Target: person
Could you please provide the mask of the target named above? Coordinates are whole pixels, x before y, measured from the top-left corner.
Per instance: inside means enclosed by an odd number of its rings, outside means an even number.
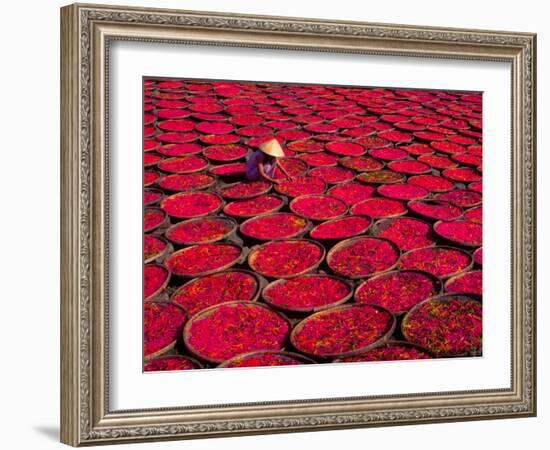
[[[272,179],[277,165],[277,158],[283,157],[285,156],[284,152],[279,143],[276,139],[271,139],[261,144],[258,150],[254,151],[247,161],[246,176],[248,180],[253,181],[263,178]]]

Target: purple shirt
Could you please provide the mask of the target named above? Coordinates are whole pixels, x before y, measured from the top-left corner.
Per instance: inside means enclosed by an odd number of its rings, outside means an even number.
[[[250,157],[247,162],[246,172],[246,176],[248,180],[258,180],[260,177],[259,165],[262,163],[264,164],[264,170],[266,174],[271,177],[273,176],[275,170],[276,164],[275,158],[265,155],[261,150],[256,150]]]

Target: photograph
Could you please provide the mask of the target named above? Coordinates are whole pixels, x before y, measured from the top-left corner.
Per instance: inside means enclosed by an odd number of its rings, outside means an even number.
[[[194,439],[352,429],[396,427],[396,432],[444,421],[437,443],[445,439],[452,422],[468,422],[491,438],[499,434],[488,420],[530,418],[537,415],[536,197],[537,149],[537,27],[490,20],[489,10],[462,24],[448,16],[397,14],[392,22],[383,14],[321,15],[299,7],[293,15],[271,11],[176,9],[152,5],[124,6],[75,4],[60,9],[60,358],[60,441],[73,446]],[[373,444],[388,445],[387,436]]]
[[[482,350],[483,92],[468,91],[175,78],[143,76],[143,110],[143,359],[145,372],[337,363],[354,363],[482,356]]]

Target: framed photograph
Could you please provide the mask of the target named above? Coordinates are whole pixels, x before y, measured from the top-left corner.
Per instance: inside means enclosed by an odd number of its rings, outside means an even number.
[[[75,4],[61,9],[62,319],[61,342],[61,440],[73,446],[98,444],[532,416],[536,414],[535,287],[535,140],[536,35],[528,33],[457,29]]]

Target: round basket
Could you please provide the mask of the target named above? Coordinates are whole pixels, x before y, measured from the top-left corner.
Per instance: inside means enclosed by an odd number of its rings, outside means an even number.
[[[164,198],[161,202],[160,206],[169,216],[181,219],[188,219],[198,217],[203,217],[211,214],[215,214],[223,208],[224,202],[220,196],[212,192],[196,191],[191,191],[174,194]],[[196,201],[194,206],[202,207],[203,202],[199,201],[199,197],[203,199],[209,197],[212,202],[212,209],[202,209],[198,208],[196,211],[190,210],[178,211],[178,202],[184,202],[187,200],[192,207],[192,197],[195,197]]]
[[[163,197],[164,196],[164,192],[159,189],[151,188],[144,190],[144,198],[143,202],[145,207],[154,205],[158,203]]]
[[[375,184],[393,184],[403,182],[406,178],[404,174],[401,174],[388,169],[379,170],[364,172],[356,176],[356,180],[364,183]]]
[[[376,189],[372,186],[364,183],[350,182],[352,183],[344,183],[334,186],[326,193],[343,201],[351,207],[355,204],[373,197],[376,193]]]
[[[340,166],[332,167],[328,167],[316,167],[310,170],[309,175],[323,179],[328,185],[336,185],[353,181],[355,177],[355,171],[351,169],[345,168]]]
[[[239,178],[245,175],[246,171],[246,163],[240,163],[236,162],[238,163],[233,163],[218,165],[210,167],[208,172],[211,174],[227,180]]]
[[[286,239],[299,238],[306,234],[312,227],[311,222],[307,219],[291,213],[284,213],[263,214],[249,219],[245,221],[239,226],[239,230],[242,235],[256,241],[268,241]],[[263,222],[265,227],[273,228],[278,219],[304,223],[302,227],[285,235],[281,233],[278,234],[274,232],[270,235],[265,234],[261,235],[259,233],[253,234],[250,229],[254,224],[258,224]]]
[[[199,173],[191,173],[189,174],[169,174],[157,180],[157,186],[166,191],[174,192],[195,191],[204,190],[213,186],[216,182],[215,176],[209,174]],[[195,183],[191,182],[194,178]],[[197,181],[201,179],[202,183]]]
[[[398,200],[389,199],[380,197],[372,197],[374,198],[367,199],[353,205],[350,209],[350,213],[353,215],[366,215],[374,219],[384,219],[400,217],[408,213],[408,211],[404,203]],[[385,204],[387,208],[381,208],[380,204]],[[387,210],[390,205],[394,209],[390,211]]]
[[[434,224],[433,228],[435,233],[441,238],[447,241],[462,246],[476,248],[482,246],[482,225],[468,220],[457,220],[453,221],[439,221]],[[456,230],[468,235],[461,238],[457,236],[451,236],[443,231],[443,227],[449,227],[451,226],[455,226]]]
[[[232,269],[205,276],[194,278],[184,284],[175,291],[170,298],[171,302],[177,304],[183,308],[191,317],[203,310],[214,305],[231,301],[249,301],[253,302],[258,299],[262,290],[267,284],[266,279],[254,272],[242,269]],[[235,279],[240,277],[248,277],[255,283],[248,293],[245,288],[245,283],[242,278],[239,282],[234,283]],[[226,277],[226,282],[217,287],[212,285],[212,281],[215,279]],[[187,293],[190,295],[185,299],[180,299]],[[227,283],[233,284],[227,288]]]
[[[151,168],[156,166],[163,159],[162,156],[156,153],[149,152],[145,152],[143,156],[143,166],[146,168]]]
[[[396,318],[392,313],[381,307],[373,305],[341,305],[312,314],[296,324],[290,335],[290,342],[297,350],[313,358],[324,359],[342,358],[363,353],[387,341],[394,332],[396,325]],[[388,323],[365,344],[345,350],[335,351],[338,349],[314,352],[299,341],[300,334],[304,328],[315,321],[322,320],[332,316],[342,316],[350,311],[356,319],[361,310],[364,312],[371,311],[374,315],[383,314],[387,320]],[[328,332],[334,334],[334,341],[344,341],[347,337],[351,337],[351,340],[357,342],[358,336],[351,335],[352,327],[337,327],[333,325],[344,322],[341,318],[333,321],[334,323]],[[372,330],[371,326],[368,327],[362,326],[353,329],[358,333],[365,333]],[[337,336],[338,332],[344,333],[344,336]],[[324,335],[325,339],[330,336]]]
[[[201,360],[214,364],[219,364],[242,353],[246,353],[251,351],[268,350],[283,350],[285,344],[291,329],[291,325],[287,318],[282,314],[271,309],[266,305],[257,302],[239,301],[218,304],[205,309],[192,317],[185,325],[183,332],[183,339],[185,346],[189,351],[193,355]],[[266,348],[257,348],[258,343],[254,342],[250,345],[251,349],[242,351],[236,351],[236,354],[228,357],[216,356],[212,354],[213,352],[206,353],[198,349],[192,342],[193,327],[200,321],[206,319],[218,312],[222,308],[235,308],[245,306],[262,309],[273,317],[277,317],[279,323],[283,328],[282,332],[278,338],[265,345]],[[210,327],[211,331],[208,338],[210,343],[215,340],[215,334],[217,330],[223,333],[223,327]],[[225,334],[224,336],[218,336],[219,340],[227,344],[230,337]],[[245,337],[253,340],[258,337],[257,333]],[[242,347],[244,337],[239,339],[239,343]],[[246,321],[250,318],[242,318]],[[242,328],[237,324],[236,328]]]
[[[308,195],[303,195],[295,198],[289,203],[289,208],[294,214],[312,221],[323,221],[342,217],[348,212],[348,206],[344,201],[326,194],[310,194]],[[326,201],[332,201],[333,204],[337,204],[340,208],[339,212],[331,215],[330,213],[322,215],[321,213],[313,215],[306,214],[305,212],[300,210],[299,204],[310,201],[314,203],[316,199],[319,202]]]
[[[153,301],[144,303],[144,360],[149,361],[167,353],[174,348],[181,334],[180,334],[187,317],[183,309],[178,306],[168,302],[156,302]],[[162,327],[162,335],[157,331],[153,329],[152,335],[149,330],[154,327],[154,319],[163,316],[167,316],[160,319],[161,323],[158,325]],[[155,338],[158,342],[152,342]]]
[[[211,274],[223,271],[228,269],[234,265],[242,262],[244,258],[245,253],[241,247],[235,244],[225,243],[211,243],[209,244],[200,244],[187,247],[173,253],[166,258],[165,262],[168,267],[175,276],[192,278]],[[190,258],[190,254],[195,251],[205,250],[205,252],[209,253],[217,247],[221,248],[220,246],[232,247],[240,250],[237,256],[236,252],[233,259],[219,265],[211,268],[201,268],[204,270],[199,270],[199,268],[185,270],[177,269],[176,264],[176,260],[183,257],[185,259]],[[208,245],[208,249],[204,248]]]
[[[259,215],[273,213],[277,212],[283,208],[287,203],[286,197],[273,194],[269,194],[265,196],[256,197],[252,199],[231,202],[226,204],[223,210],[224,213],[240,220],[251,218]],[[239,207],[244,207],[245,211],[238,212]]]
[[[180,245],[192,245],[210,243],[226,239],[236,231],[237,225],[236,221],[228,217],[214,216],[208,216],[189,219],[171,226],[165,232],[166,238],[175,244]],[[193,238],[190,236],[187,240],[179,237],[177,232],[183,229],[188,228],[193,232],[200,235]],[[206,226],[201,228],[200,223],[211,222],[210,229]],[[215,233],[210,236],[204,236],[208,232]],[[214,225],[217,221],[220,225],[216,229]]]
[[[161,173],[159,171],[153,170],[145,170],[143,173],[143,187],[147,187],[151,186],[156,183],[157,180],[161,177]]]
[[[362,235],[367,233],[372,224],[372,220],[369,216],[359,215],[355,215],[353,216],[345,216],[320,223],[311,230],[309,234],[312,239],[318,240],[328,245],[333,245],[342,240],[357,236]],[[349,230],[344,229],[346,223],[351,221],[357,222],[356,228]],[[337,230],[337,235],[332,234],[324,235],[327,231],[332,229]]]
[[[339,163],[344,167],[354,170],[358,172],[365,172],[376,171],[384,169],[385,165],[384,163],[374,158],[366,156],[348,156],[340,158]]]
[[[209,163],[207,159],[200,156],[194,155],[184,155],[186,156],[181,156],[165,159],[157,164],[158,169],[168,173],[186,174],[195,173],[207,170],[209,167]],[[186,168],[184,167],[178,168],[176,163],[185,161],[183,160],[193,160],[201,163],[196,167],[192,167]]]
[[[285,239],[287,240],[272,241],[252,248],[248,256],[248,265],[253,270],[268,278],[280,278],[284,279],[306,274],[317,269],[324,259],[325,255],[325,248],[319,243],[315,241],[306,239]],[[258,256],[276,246],[281,246],[289,243],[292,246],[304,244],[302,253],[293,261],[299,261],[303,262],[305,257],[310,256],[314,245],[319,250],[319,256],[315,261],[311,261],[310,264],[304,267],[291,267],[284,273],[269,272],[258,266]],[[272,261],[271,267],[275,266],[277,268],[283,261],[283,255],[280,260]],[[286,262],[294,260],[287,256],[284,260]],[[309,249],[307,249],[305,244],[308,244]]]
[[[144,264],[159,260],[165,256],[171,249],[171,245],[162,237],[151,234],[144,234]],[[155,252],[154,249],[150,249],[150,253],[147,255],[147,246],[148,242],[153,244],[155,240],[161,243],[162,248]]]
[[[472,295],[482,297],[482,270],[472,270],[449,278],[445,283],[444,287],[446,292],[449,293]],[[464,282],[470,278],[470,282],[464,285]]]
[[[327,182],[321,178],[309,176],[305,176],[301,177],[297,177],[291,180],[284,180],[274,186],[275,191],[282,195],[290,197],[296,197],[306,195],[315,195],[324,193],[327,188]]]
[[[443,290],[443,282],[437,277],[427,272],[418,270],[393,270],[395,271],[386,272],[369,278],[357,286],[354,296],[354,301],[359,304],[376,304],[387,309],[397,316],[401,316],[409,310],[415,305],[428,298],[441,294]],[[394,308],[377,298],[368,297],[364,300],[361,299],[362,293],[368,286],[383,280],[397,276],[402,274],[409,274],[423,276],[431,282],[432,288],[430,292],[422,296],[423,298],[417,301],[414,298],[415,304],[407,308],[398,307]],[[384,293],[391,301],[404,295],[397,285],[397,292],[391,291],[387,287],[383,287]],[[415,289],[409,294],[417,295],[419,292],[419,287],[415,285]]]
[[[230,162],[234,162],[247,156],[248,150],[247,148],[241,145],[237,144],[228,144],[224,145],[214,145],[208,147],[203,150],[203,155],[211,161],[225,163]],[[228,154],[224,154],[225,151]]]
[[[364,237],[360,236],[342,241],[333,247],[327,254],[327,263],[332,271],[346,278],[353,279],[358,279],[392,270],[398,263],[401,252],[397,246],[392,242],[386,239],[373,237]],[[367,272],[354,273],[350,270],[344,270],[335,266],[335,259],[337,254],[363,241],[367,241],[368,240],[372,240],[386,243],[387,248],[393,253],[393,256],[388,256],[387,261],[383,260],[378,263],[378,268],[367,269]],[[359,258],[363,258],[363,262],[370,261],[372,258],[368,255],[357,255]]]
[[[473,265],[473,258],[469,253],[459,248],[446,246],[432,246],[424,248],[411,250],[402,254],[398,264],[399,269],[414,270],[422,270],[432,274],[443,280],[470,270]],[[466,263],[454,272],[441,272],[439,269],[433,268],[427,263],[429,255],[425,253],[437,252],[439,251],[451,251],[461,255]],[[414,260],[407,262],[407,260],[412,258],[412,255],[417,256],[416,260],[420,262],[416,264]],[[434,273],[434,270],[438,270],[439,273]]]
[[[435,328],[434,333],[439,334],[445,332],[445,327],[450,328],[450,327],[443,318],[438,320],[433,307],[443,304],[447,304],[454,301],[465,302],[470,302],[475,312],[479,309],[479,315],[480,329],[482,320],[481,307],[481,303],[476,297],[457,294],[444,294],[424,301],[412,308],[404,317],[401,326],[401,330],[403,335],[408,342],[419,345],[424,346],[436,356],[443,357],[479,356],[481,353],[481,334],[479,337],[479,345],[469,349],[448,349],[450,350],[439,349],[435,347],[435,340],[432,333],[429,342],[424,343],[422,338],[417,333],[413,332],[411,322],[415,316],[420,316],[427,304],[432,306],[427,313],[432,321],[437,323],[430,324]],[[459,333],[466,330],[466,324],[461,323],[452,331]],[[425,321],[421,326],[424,330],[429,330],[429,324]],[[457,339],[463,344],[466,338],[462,336]],[[471,311],[467,311],[470,322],[473,315]]]
[[[476,206],[482,205],[482,195],[480,192],[464,189],[456,189],[454,190],[436,194],[433,199],[439,200],[446,201],[455,205],[459,206],[463,208],[470,208]]]
[[[322,274],[307,274],[287,279],[279,279],[272,282],[264,287],[261,294],[264,301],[268,304],[277,309],[285,311],[301,313],[308,313],[320,311],[340,305],[348,301],[353,296],[353,284],[349,281],[332,275]],[[283,305],[275,301],[270,293],[279,288],[284,287],[289,284],[299,283],[299,281],[304,279],[308,280],[314,278],[322,278],[331,280],[343,286],[348,290],[347,294],[342,295],[322,305],[298,306]],[[320,286],[318,290],[321,290],[323,295],[327,295],[326,286]]]
[[[436,244],[435,237],[432,231],[432,227],[430,223],[421,219],[406,217],[398,217],[379,220],[372,225],[370,232],[372,236],[385,238],[393,242],[403,251],[407,251],[415,249],[433,246]],[[413,236],[409,233],[405,233],[400,236],[392,236],[385,234],[390,227],[397,223],[407,223],[411,225],[414,223],[426,230],[422,230]]]
[[[386,198],[402,201],[420,200],[428,197],[430,194],[429,190],[423,187],[414,185],[407,183],[394,183],[390,184],[380,185],[377,189],[378,194]]]
[[[159,208],[153,207],[149,207],[144,209],[144,220],[143,231],[146,233],[151,232],[161,227],[167,223],[168,216],[167,216],[166,212]]]
[[[272,186],[271,182],[263,181],[241,181],[220,187],[219,192],[222,197],[229,200],[243,200],[252,198],[267,194],[271,190]],[[246,193],[238,194],[238,188],[242,187],[244,191],[244,186],[257,186],[258,189]]]
[[[429,199],[431,200],[412,200],[407,203],[407,207],[410,212],[415,215],[431,221],[444,220],[452,220],[461,217],[463,213],[462,207],[444,201]],[[437,214],[436,207],[449,208],[449,214],[443,217],[444,213]],[[430,213],[430,206],[434,212]],[[426,206],[428,207],[423,209],[422,206]]]
[[[144,265],[143,274],[144,279],[143,283],[144,301],[148,301],[153,299],[156,297],[165,289],[169,282],[171,277],[171,273],[169,269],[163,265],[157,264],[148,264]],[[160,276],[159,271],[163,273],[163,279],[155,281],[152,287],[149,287],[150,292],[146,292],[148,278],[155,276]],[[156,269],[156,273],[154,272]]]

